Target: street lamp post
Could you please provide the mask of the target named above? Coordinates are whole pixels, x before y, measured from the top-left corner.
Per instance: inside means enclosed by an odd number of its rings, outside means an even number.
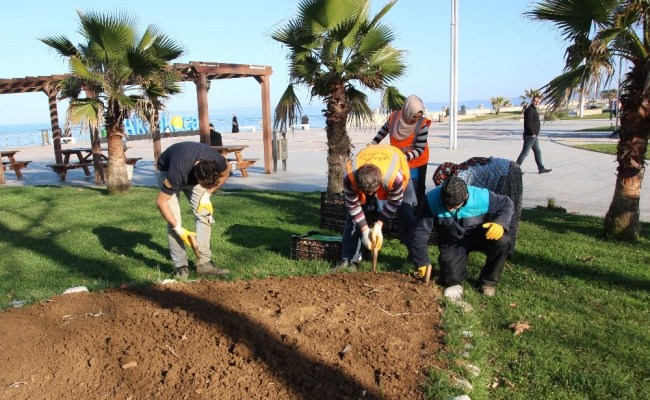
[[[450,149],[457,149],[457,81],[458,69],[457,65],[458,61],[458,0],[452,0],[451,13],[451,47],[450,88],[450,107],[449,146]]]

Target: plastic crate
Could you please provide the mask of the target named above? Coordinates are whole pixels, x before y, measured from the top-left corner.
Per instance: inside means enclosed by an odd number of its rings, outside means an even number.
[[[345,207],[343,193],[333,193],[321,192],[320,207],[320,221],[319,226],[320,228],[329,229],[335,232],[343,233],[345,223],[347,216],[347,211]]]
[[[339,233],[343,233],[347,214],[344,197],[342,193],[333,193],[321,192],[320,222],[319,227],[332,230]],[[379,214],[376,210],[376,205],[373,198],[372,201],[366,208],[365,214],[368,225],[371,226],[378,220]],[[393,218],[384,225],[384,233],[393,236],[399,234],[399,223],[397,218]]]
[[[325,235],[313,231],[303,235],[292,235],[291,250],[290,254],[292,259],[303,260],[325,260],[334,263],[341,260],[342,240],[342,236]]]

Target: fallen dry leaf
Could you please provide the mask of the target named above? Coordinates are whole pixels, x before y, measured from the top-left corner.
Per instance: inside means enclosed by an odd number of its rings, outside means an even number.
[[[510,303],[509,306],[512,308],[516,308],[518,306],[517,303],[513,302],[514,303]]]
[[[532,326],[527,323],[527,322],[523,320],[519,320],[518,322],[513,323],[509,325],[509,328],[513,330],[514,331],[514,335],[519,335],[525,331],[528,330],[532,329]]]

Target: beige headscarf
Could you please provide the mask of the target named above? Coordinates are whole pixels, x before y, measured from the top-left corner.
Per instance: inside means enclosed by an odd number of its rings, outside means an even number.
[[[412,134],[417,122],[413,124],[409,124],[408,122],[413,116],[419,112],[425,112],[425,107],[421,99],[418,96],[412,95],[407,97],[404,103],[400,120],[397,127],[397,132],[393,132],[394,137],[399,140],[403,140]]]

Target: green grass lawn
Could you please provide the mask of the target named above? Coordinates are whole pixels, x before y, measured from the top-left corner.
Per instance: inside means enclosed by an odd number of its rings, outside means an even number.
[[[508,263],[495,298],[484,298],[472,289],[484,257],[473,253],[470,258],[470,279],[465,284],[465,299],[475,310],[468,313],[453,304],[446,304],[444,327],[448,333],[443,357],[450,361],[446,370],[433,370],[426,390],[430,399],[448,399],[464,392],[450,385],[453,377],[466,377],[475,388],[467,393],[473,399],[650,399],[650,226],[643,224],[641,239],[634,244],[611,241],[602,237],[602,218],[572,215],[540,210],[524,210],[515,256]],[[167,247],[164,222],[154,204],[157,191],[152,188],[132,188],[127,196],[107,196],[103,189],[64,187],[7,187],[0,189],[0,309],[6,309],[15,299],[32,303],[56,294],[71,286],[85,285],[92,290],[118,286],[123,282],[135,282],[143,285],[168,276],[172,269]],[[312,275],[325,273],[331,267],[323,261],[302,262],[290,259],[291,236],[319,228],[320,193],[228,191],[213,196],[217,219],[212,236],[215,264],[232,270],[232,279],[257,279],[269,276]],[[380,269],[408,272],[405,248],[395,239],[386,240],[380,259]],[[508,326],[519,321],[531,327],[518,336]],[[481,369],[475,377],[463,367],[467,361]],[[191,222],[192,216],[185,206],[183,218]],[[437,258],[437,248],[431,247],[431,257]],[[472,338],[462,334],[463,330],[472,332]]]
[[[609,154],[615,155],[617,151],[617,143],[591,143],[589,144],[584,144],[574,145],[573,147],[579,148],[592,151]],[[646,154],[643,156],[647,159],[649,155],[646,149]]]
[[[602,126],[598,127],[581,129],[574,132],[613,132],[615,129],[615,127],[610,125],[611,126]]]
[[[503,119],[518,119],[523,118],[521,112],[503,112],[503,111],[498,114],[483,114],[478,116],[467,118],[463,118],[458,120],[459,123],[466,122],[479,122],[488,120]]]

